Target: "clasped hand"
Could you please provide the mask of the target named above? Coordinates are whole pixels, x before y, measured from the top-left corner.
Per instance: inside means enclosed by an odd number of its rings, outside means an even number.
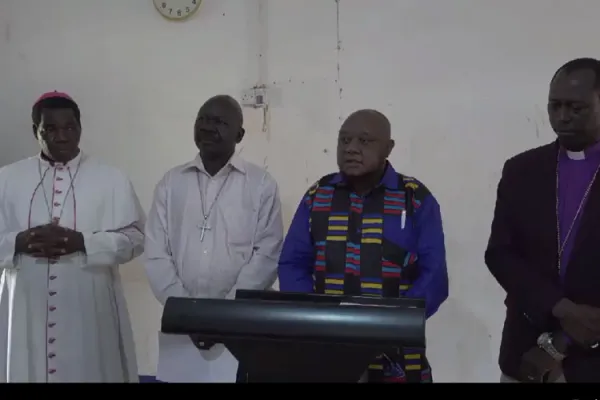
[[[562,299],[553,310],[553,314],[559,321],[563,332],[580,347],[586,349],[594,350],[600,341],[600,308],[593,307],[588,305],[577,304],[567,299]],[[521,381],[554,382],[562,373],[562,363],[554,359],[545,351],[537,346],[535,346],[526,352],[522,358],[520,367]],[[564,353],[566,349],[556,348],[559,352]]]
[[[569,300],[564,299],[555,307],[554,314],[559,320],[562,328],[567,335],[574,341],[582,347],[587,348],[597,345],[600,340],[600,308],[593,307],[588,305],[576,304]]]
[[[84,244],[83,237],[80,232],[51,223],[50,224],[34,227],[18,234],[16,240],[16,249],[18,253],[26,254],[38,258],[58,259],[61,256],[71,254],[80,251],[84,251]]]
[[[562,373],[562,365],[561,361],[556,360],[549,355],[546,351],[536,346],[525,352],[522,358],[519,372],[520,374],[519,380],[522,382],[555,382]]]

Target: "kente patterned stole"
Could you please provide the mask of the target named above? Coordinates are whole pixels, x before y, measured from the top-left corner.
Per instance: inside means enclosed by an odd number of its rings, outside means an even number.
[[[361,197],[352,192],[345,184],[330,184],[334,174],[323,177],[310,189],[305,200],[311,209],[310,226],[315,248],[314,283],[314,292],[321,294],[338,294],[397,298],[404,295],[419,274],[417,255],[402,248],[386,239],[386,228],[402,222],[403,217],[408,224],[413,222],[412,214],[420,207],[421,202],[430,192],[412,179],[398,174],[398,190],[393,190],[381,185],[375,189],[366,197]],[[422,349],[404,349],[395,354],[383,354],[369,366],[369,382],[431,382],[431,372]]]

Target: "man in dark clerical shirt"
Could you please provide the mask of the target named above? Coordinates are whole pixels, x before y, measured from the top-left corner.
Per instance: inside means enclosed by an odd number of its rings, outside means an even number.
[[[376,110],[360,110],[349,116],[340,129],[337,148],[337,158],[340,172],[325,176],[309,189],[299,204],[285,240],[278,268],[280,291],[391,297],[405,296],[425,299],[427,317],[433,315],[448,296],[448,279],[442,221],[437,201],[424,185],[415,179],[397,173],[387,159],[394,147],[389,120]],[[403,353],[382,355],[370,365],[364,380],[368,382],[431,382],[431,371],[423,349],[403,349]]]
[[[557,71],[550,83],[548,110],[550,123],[557,136],[556,142],[521,153],[505,163],[498,189],[494,218],[485,259],[490,271],[507,293],[505,304],[507,309],[499,360],[503,382],[549,381],[560,382],[600,382],[600,197],[600,180],[597,176],[600,169],[600,61],[584,58],[568,62]]]

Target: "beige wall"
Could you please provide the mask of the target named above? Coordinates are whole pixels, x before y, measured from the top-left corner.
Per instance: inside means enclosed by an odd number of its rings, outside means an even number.
[[[569,3],[543,0],[516,1],[470,0],[439,1],[397,0],[348,0],[334,1],[312,0],[205,0],[196,16],[184,23],[171,23],[159,17],[150,0],[104,1],[60,0],[1,0],[0,5],[0,165],[36,152],[28,118],[33,100],[44,91],[59,89],[73,94],[83,108],[84,149],[128,172],[146,209],[150,205],[153,186],[166,170],[193,157],[192,124],[198,108],[211,94],[228,93],[240,98],[242,91],[260,83],[268,85],[273,100],[268,111],[246,109],[247,135],[239,150],[247,159],[266,166],[280,183],[286,222],[290,219],[303,191],[316,179],[334,168],[335,137],[341,121],[349,112],[362,107],[378,108],[390,117],[397,145],[391,160],[398,169],[421,178],[437,196],[444,212],[452,297],[428,325],[430,353],[437,381],[496,381],[499,374],[496,363],[503,313],[502,292],[482,264],[496,188],[503,159],[516,152],[552,139],[544,111],[547,84],[555,69],[564,61],[579,56],[597,55],[599,1],[574,0]],[[134,327],[141,373],[155,373],[156,339],[160,310],[152,296],[140,266],[134,262],[122,269]]]

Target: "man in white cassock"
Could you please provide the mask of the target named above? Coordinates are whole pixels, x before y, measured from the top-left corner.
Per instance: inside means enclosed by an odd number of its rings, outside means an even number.
[[[217,298],[233,299],[237,289],[265,290],[271,288],[276,279],[277,264],[283,240],[283,227],[277,183],[265,169],[244,160],[235,154],[235,148],[244,135],[242,110],[237,101],[227,95],[218,95],[208,100],[199,110],[194,129],[195,142],[200,152],[194,160],[169,170],[156,187],[146,226],[145,267],[150,284],[155,295],[162,304],[170,297]],[[171,367],[161,366],[162,356],[168,352],[165,342],[160,340],[158,380],[169,381],[229,381],[219,376],[189,378],[176,372],[179,366],[183,372],[186,360],[171,356]],[[191,350],[221,352],[210,343],[201,343],[196,337],[180,337],[182,347],[189,346]],[[208,358],[217,359],[216,354]],[[160,372],[169,371],[168,376]]]
[[[32,113],[34,135],[43,148],[40,154],[0,168],[0,269],[2,273],[0,303],[0,382],[138,382],[138,377],[131,326],[118,270],[119,265],[128,262],[142,253],[144,216],[131,183],[123,173],[92,158],[79,150],[81,131],[80,112],[76,103],[66,94],[54,92],[43,95],[34,105]]]

